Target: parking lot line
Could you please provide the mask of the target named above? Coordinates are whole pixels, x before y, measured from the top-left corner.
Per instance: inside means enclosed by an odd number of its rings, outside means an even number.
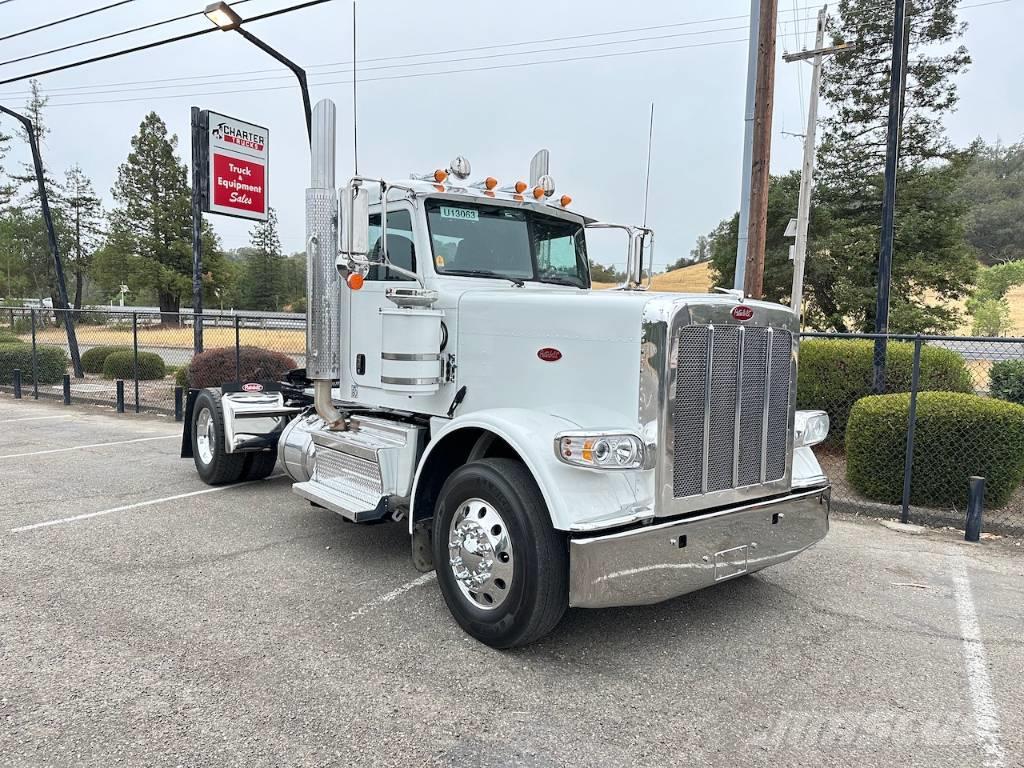
[[[71,418],[73,414],[59,414],[61,415],[40,416],[17,418],[0,420],[0,424],[29,421],[54,419]]]
[[[349,615],[349,621],[352,621],[374,610],[382,605],[392,601],[411,589],[431,581],[436,577],[436,571],[431,571],[420,576],[384,594],[377,597],[365,604]]]
[[[180,435],[176,434],[148,437],[75,446],[12,454],[0,455],[0,459],[18,458],[38,455],[58,453],[84,449],[150,441],[178,438],[180,439]]]
[[[959,553],[954,560],[952,578],[962,640],[962,648],[967,674],[970,696],[975,722],[975,733],[985,755],[984,768],[1003,768],[1005,764],[1005,754],[1001,744],[999,716],[989,676],[985,650],[963,555]]]

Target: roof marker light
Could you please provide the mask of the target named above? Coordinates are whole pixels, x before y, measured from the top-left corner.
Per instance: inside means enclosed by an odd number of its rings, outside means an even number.
[[[559,200],[561,207],[567,207],[572,204],[572,199],[568,194],[563,194]]]

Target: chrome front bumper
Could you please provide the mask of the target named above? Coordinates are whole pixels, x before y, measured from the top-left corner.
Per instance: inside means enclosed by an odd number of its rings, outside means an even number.
[[[784,497],[714,512],[709,514],[609,535],[575,539],[570,542],[570,605],[574,607],[603,607],[650,604],[691,592],[734,577],[786,561],[823,539],[828,530],[830,486],[792,493]]]

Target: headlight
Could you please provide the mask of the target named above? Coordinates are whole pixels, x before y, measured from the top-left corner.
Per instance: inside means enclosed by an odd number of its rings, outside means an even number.
[[[612,433],[590,433],[561,433],[555,437],[555,452],[560,460],[571,465],[599,469],[640,469],[644,467],[646,453],[644,444],[640,437],[632,434]]]
[[[828,434],[830,425],[829,415],[825,412],[818,410],[799,410],[795,412],[794,433],[794,448],[816,445],[824,441]]]

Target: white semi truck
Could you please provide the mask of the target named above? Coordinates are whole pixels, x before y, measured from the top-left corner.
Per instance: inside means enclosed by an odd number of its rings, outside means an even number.
[[[712,295],[649,293],[641,283],[654,238],[647,228],[623,226],[628,246],[627,282],[616,290],[591,290],[586,235],[588,228],[611,227],[575,211],[542,167],[531,169],[532,181],[502,186],[492,177],[470,182],[470,164],[460,156],[447,168],[397,183],[357,176],[335,191],[335,107],[322,100],[313,111],[311,187],[307,190],[308,321],[306,366],[277,382],[235,382],[189,393],[182,447],[206,483],[219,484],[266,477],[279,465],[292,480],[294,493],[355,523],[408,521],[415,567],[437,572],[439,588],[454,618],[471,636],[500,649],[530,643],[552,630],[569,607],[601,608],[662,601],[788,560],[822,539],[828,528],[830,486],[810,448],[829,432],[826,414],[795,410],[798,324],[790,309],[728,293]]]

